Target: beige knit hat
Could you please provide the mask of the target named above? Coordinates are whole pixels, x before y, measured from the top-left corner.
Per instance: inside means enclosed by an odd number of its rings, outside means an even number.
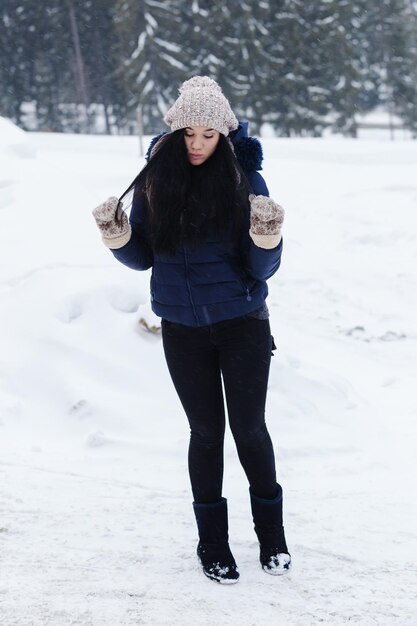
[[[164,117],[164,121],[171,126],[172,131],[191,126],[202,126],[212,128],[226,136],[233,130],[238,127],[238,121],[220,87],[217,82],[206,76],[195,76],[182,84],[179,90],[180,95]]]

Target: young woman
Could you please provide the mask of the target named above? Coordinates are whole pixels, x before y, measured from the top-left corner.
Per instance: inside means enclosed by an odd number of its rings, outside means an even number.
[[[258,141],[247,137],[247,124],[239,124],[218,84],[210,78],[197,76],[183,83],[178,98],[165,117],[172,130],[155,138],[148,153],[148,162],[120,199],[111,198],[93,211],[104,242],[118,260],[136,271],[151,268],[151,299],[153,311],[161,318],[163,346],[170,375],[189,422],[191,431],[188,461],[199,539],[197,553],[206,576],[220,583],[235,583],[240,576],[228,542],[227,501],[222,495],[225,406],[222,386],[223,382],[228,417],[240,461],[248,479],[253,520],[260,547],[260,563],[267,573],[280,574],[289,569],[291,562],[285,539],[282,517],[282,487],[277,483],[273,448],[264,417],[271,352],[274,347],[265,300],[268,294],[266,281],[277,271],[281,261],[283,209],[268,197],[268,190],[260,173],[261,149]],[[121,202],[132,191],[133,197],[130,219],[121,208]]]

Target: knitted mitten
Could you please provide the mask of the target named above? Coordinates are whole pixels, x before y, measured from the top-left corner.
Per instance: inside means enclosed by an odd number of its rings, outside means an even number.
[[[251,208],[250,215],[250,220],[251,224],[249,233],[256,246],[266,249],[275,248],[279,243],[281,239],[281,229],[284,218],[284,209],[273,200],[268,197],[260,195],[257,196],[251,195],[249,199]]]
[[[111,197],[94,209],[92,213],[101,232],[103,242],[109,249],[117,249],[122,247],[130,241],[131,233],[131,227],[126,214],[122,209],[122,205],[116,197]]]

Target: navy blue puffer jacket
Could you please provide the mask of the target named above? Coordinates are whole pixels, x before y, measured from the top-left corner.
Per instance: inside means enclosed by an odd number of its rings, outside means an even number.
[[[204,326],[250,313],[264,305],[268,292],[266,281],[279,269],[282,250],[282,240],[276,248],[267,250],[255,245],[249,235],[250,215],[246,216],[240,235],[233,239],[223,240],[215,236],[209,237],[205,243],[197,247],[183,246],[173,257],[153,253],[144,226],[144,207],[140,195],[136,193],[129,220],[132,228],[132,237],[126,245],[111,252],[119,261],[135,270],[145,270],[152,267],[151,284],[151,296],[152,308],[155,314],[170,321],[194,327]],[[230,135],[240,162],[256,195],[269,195],[264,179],[254,168],[260,168],[261,152],[256,164],[251,157],[251,151],[246,149],[250,141],[257,144],[257,151],[261,151],[259,143],[247,137],[247,123],[241,122],[238,129]]]

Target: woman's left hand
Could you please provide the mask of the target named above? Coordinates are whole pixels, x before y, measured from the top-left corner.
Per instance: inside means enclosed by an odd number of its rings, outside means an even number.
[[[284,219],[285,211],[281,206],[269,197],[260,195],[256,196],[252,195],[249,197],[250,203],[250,229],[249,233],[256,246],[266,249],[271,249],[276,247],[279,243],[281,239],[281,230]]]

